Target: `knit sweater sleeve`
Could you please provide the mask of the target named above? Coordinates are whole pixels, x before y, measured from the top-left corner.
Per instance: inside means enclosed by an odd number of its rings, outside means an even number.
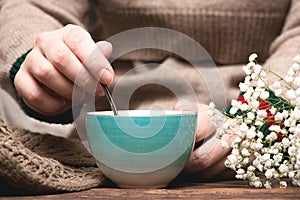
[[[282,76],[286,75],[289,68],[292,65],[294,56],[300,55],[300,0],[292,0],[290,6],[289,12],[288,13],[280,35],[276,38],[270,47],[270,56],[266,61],[264,65]]]
[[[34,46],[36,36],[42,32],[57,29],[67,24],[75,24],[83,26],[87,18],[87,12],[89,8],[89,4],[87,0],[65,0],[61,1],[53,0],[42,1],[38,0],[0,0],[0,86],[13,96],[15,99],[16,97],[9,79],[9,72],[13,63],[26,52]]]

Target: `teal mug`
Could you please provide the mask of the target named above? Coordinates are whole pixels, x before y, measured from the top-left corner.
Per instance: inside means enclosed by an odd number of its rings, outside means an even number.
[[[165,187],[180,174],[189,159],[194,146],[197,121],[197,113],[193,112],[166,110],[123,110],[115,117],[111,111],[95,112],[88,112],[86,115],[86,124],[89,147],[94,158],[105,176],[114,182],[120,187],[129,188],[161,188]]]

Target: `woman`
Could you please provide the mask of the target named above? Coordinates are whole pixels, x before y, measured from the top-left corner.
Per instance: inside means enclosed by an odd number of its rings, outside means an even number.
[[[103,90],[98,82],[108,84],[112,88],[117,87],[130,88],[135,82],[132,77],[144,79],[146,73],[140,73],[137,67],[150,62],[158,64],[155,69],[165,65],[170,66],[177,72],[192,86],[197,99],[199,113],[199,117],[196,142],[203,145],[197,145],[186,168],[186,172],[204,178],[221,178],[228,175],[223,164],[228,152],[224,151],[217,141],[209,142],[214,130],[210,125],[210,119],[206,114],[208,109],[206,105],[213,99],[209,97],[218,93],[220,98],[219,107],[223,107],[222,100],[227,104],[238,95],[239,91],[237,86],[243,77],[242,67],[247,61],[248,56],[253,52],[258,53],[260,61],[266,66],[279,73],[285,73],[291,63],[293,57],[300,52],[300,31],[299,27],[300,15],[300,2],[296,0],[275,0],[260,1],[232,0],[228,1],[222,0],[203,1],[199,0],[177,1],[173,0],[161,1],[155,0],[146,2],[141,0],[131,1],[121,1],[117,0],[107,1],[49,1],[45,2],[35,1],[22,1],[10,0],[1,2],[0,35],[1,77],[1,85],[10,95],[16,99],[20,96],[22,107],[28,115],[37,119],[51,123],[70,123],[73,119],[71,108],[73,101],[84,102],[88,94],[96,94],[98,101],[97,105],[98,109],[108,109]],[[199,43],[209,54],[218,67],[218,75],[214,74],[207,77],[215,68],[205,68],[204,73],[195,73],[195,67],[178,56],[166,51],[158,51],[146,49],[128,52],[120,57],[112,64],[108,61],[112,52],[117,51],[117,44],[113,43],[114,51],[110,42],[104,41],[124,31],[143,27],[158,27],[171,29],[187,35]],[[190,104],[176,103],[179,99],[163,85],[149,84],[147,85],[138,85],[139,89],[133,92],[130,103],[124,105],[131,109],[150,108],[155,103],[166,109],[190,109]],[[148,82],[161,83],[162,79],[171,82],[175,80],[171,73],[154,74],[155,79]],[[134,76],[126,76],[121,85],[115,83],[128,72],[132,72]],[[220,85],[213,86],[213,81],[222,80],[224,90],[220,91]],[[77,90],[76,99],[71,99],[75,81]],[[213,80],[210,84],[206,84],[208,79]]]

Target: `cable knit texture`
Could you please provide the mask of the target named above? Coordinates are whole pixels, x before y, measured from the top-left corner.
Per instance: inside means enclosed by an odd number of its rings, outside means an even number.
[[[258,53],[262,64],[281,74],[286,73],[294,57],[300,53],[300,0],[187,0],[183,1],[173,0],[153,0],[149,1],[141,0],[64,0],[60,1],[54,0],[41,1],[37,0],[0,0],[0,86],[10,94],[17,101],[11,84],[9,80],[9,70],[16,59],[34,46],[36,36],[43,31],[50,31],[60,28],[69,23],[79,25],[88,28],[95,40],[104,39],[126,30],[147,26],[169,28],[186,34],[201,44],[211,56],[216,63],[225,89],[225,96],[217,99],[226,98],[228,103],[239,94],[238,85],[243,78],[242,65],[246,63],[249,55],[253,52]],[[96,167],[92,158],[78,140],[60,138],[49,135],[42,135],[21,129],[22,122],[26,126],[27,120],[18,121],[18,117],[11,113],[5,113],[2,117],[12,122],[17,120],[19,129],[9,129],[1,119],[0,124],[0,178],[7,180],[15,186],[24,189],[28,192],[49,192],[82,190],[101,185],[103,180],[102,174]],[[192,66],[166,52],[154,51],[150,49],[143,49],[125,55],[114,66],[117,80],[128,71],[137,73],[127,77],[122,86],[124,91],[136,84],[138,80],[142,81],[149,78],[133,68],[135,63],[140,64],[150,61],[158,62],[169,66],[178,71],[182,77],[190,83],[201,103],[207,103],[211,100],[209,92],[219,93],[220,87],[211,83],[209,91],[203,76],[213,81],[216,77],[211,73],[210,68],[204,68],[201,75],[195,76]],[[168,109],[173,107],[176,99],[166,88],[148,85],[135,92],[130,103],[133,109],[146,109],[159,102]],[[150,81],[159,83],[163,80],[175,85],[177,77],[172,77],[168,71],[160,71],[158,65],[155,76],[157,80]],[[88,15],[91,8],[95,11],[96,15]],[[109,105],[100,102],[101,109]],[[90,16],[94,17],[93,21],[86,21]],[[50,128],[44,131],[54,131]]]
[[[104,178],[99,170],[90,154],[86,150],[78,139],[66,139],[49,135],[42,135],[23,130],[13,129],[6,126],[0,117],[0,176],[9,177],[10,183],[20,190],[29,192],[30,193],[44,193],[70,191],[78,191],[101,185]]]

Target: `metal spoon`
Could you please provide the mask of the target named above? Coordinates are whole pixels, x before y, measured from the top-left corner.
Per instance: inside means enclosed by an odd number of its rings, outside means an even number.
[[[107,98],[110,104],[112,110],[114,114],[114,115],[118,115],[118,111],[117,110],[114,102],[110,93],[106,84],[100,83],[105,92]]]

